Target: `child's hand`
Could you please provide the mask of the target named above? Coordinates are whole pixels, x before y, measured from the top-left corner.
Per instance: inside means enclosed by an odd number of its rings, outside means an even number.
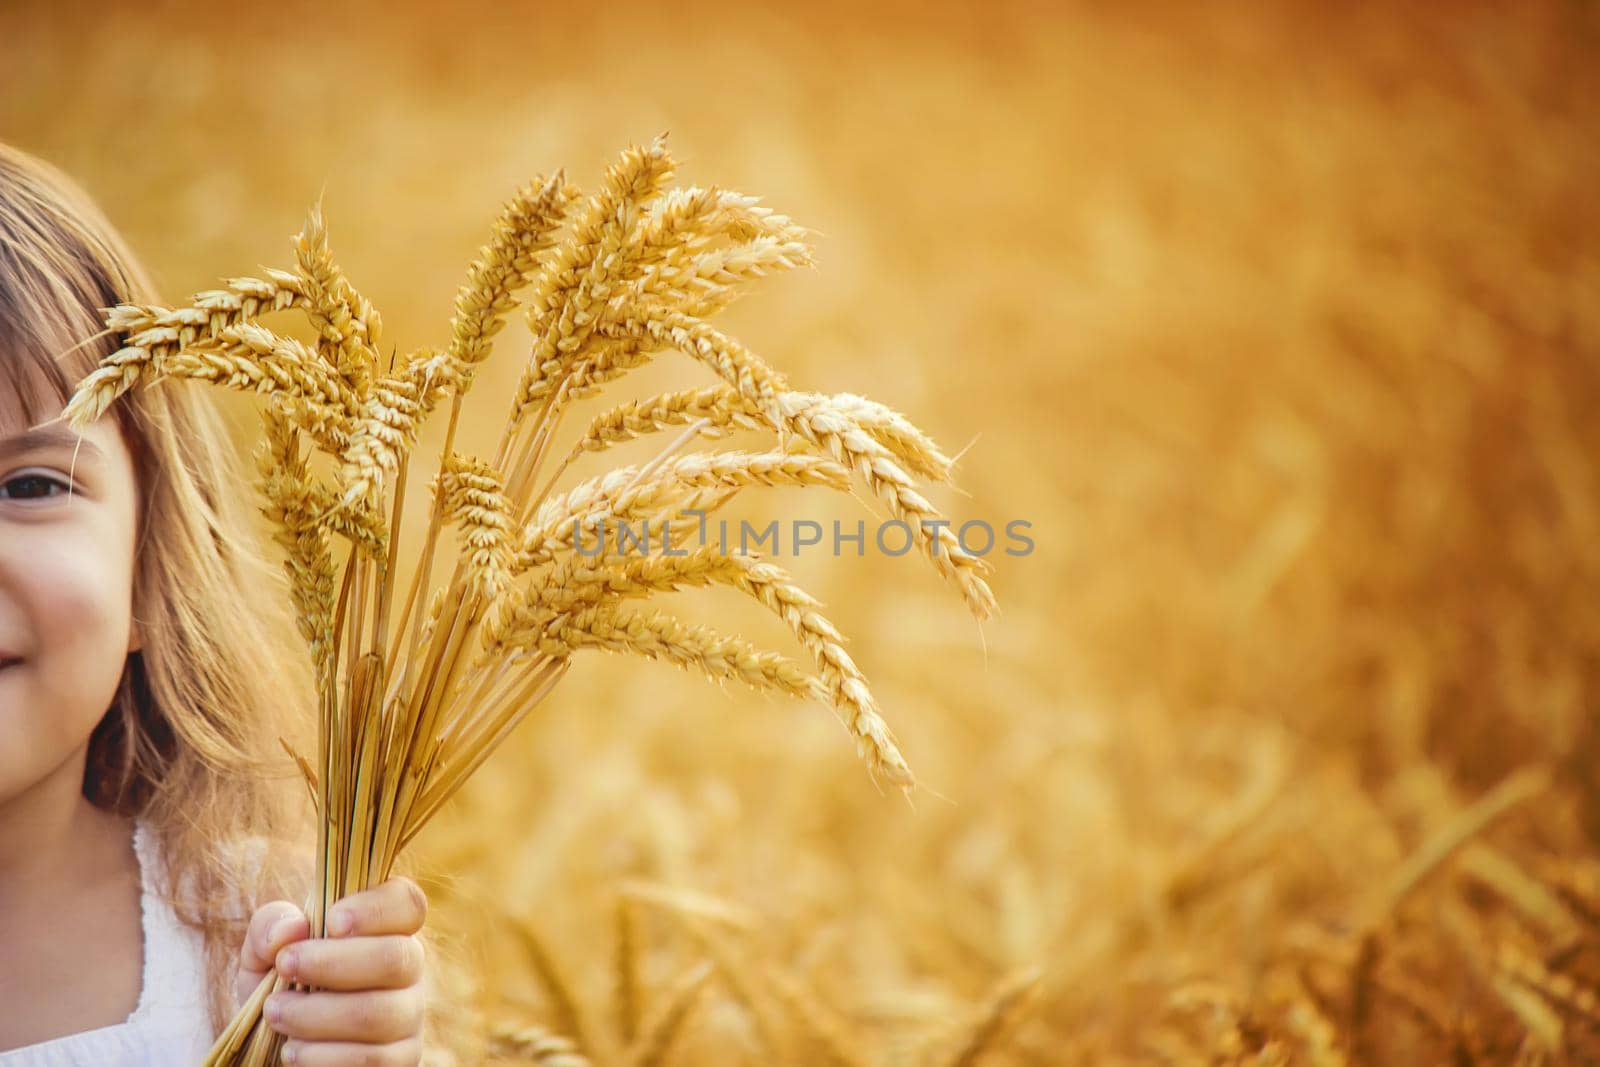
[[[265,1006],[267,1023],[288,1038],[283,1050],[284,1062],[306,1067],[415,1067],[420,1062],[423,1009],[423,949],[415,935],[422,927],[427,911],[426,895],[414,881],[398,875],[380,885],[342,899],[328,909],[326,938],[311,939],[306,913],[288,901],[272,901],[255,911],[241,950],[241,968],[235,988],[237,1002],[245,1002],[274,964],[283,977],[316,988],[316,992],[282,990],[269,997]]]

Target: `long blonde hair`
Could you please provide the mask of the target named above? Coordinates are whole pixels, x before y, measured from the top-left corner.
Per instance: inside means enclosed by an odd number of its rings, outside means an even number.
[[[314,708],[313,681],[304,647],[295,633],[284,578],[269,561],[240,485],[249,482],[217,410],[193,383],[170,382],[123,395],[110,410],[134,461],[140,504],[132,608],[142,647],[129,655],[114,701],[92,733],[83,787],[85,797],[102,809],[142,819],[159,843],[169,878],[166,889],[180,920],[204,933],[213,1033],[231,1016],[231,983],[250,907],[276,896],[302,902],[310,885],[305,841],[315,840],[304,790],[278,742],[281,736],[304,753]],[[102,329],[102,309],[124,302],[154,303],[155,291],[143,269],[93,201],[56,168],[0,143],[0,390],[16,399],[31,426],[50,417],[120,339]],[[226,843],[263,839],[267,847],[258,871],[241,871]]]

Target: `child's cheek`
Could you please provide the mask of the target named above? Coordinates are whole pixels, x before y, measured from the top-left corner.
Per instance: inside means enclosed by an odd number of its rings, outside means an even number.
[[[131,559],[104,552],[98,539],[64,537],[38,556],[30,607],[38,656],[30,665],[39,697],[63,728],[86,739],[113,700],[126,663],[131,621]]]
[[[6,739],[0,759],[0,803],[37,783],[86,743],[113,700],[125,665],[129,623],[129,560],[99,556],[93,542],[58,529],[53,539],[33,538],[24,546],[14,530],[10,530],[0,585],[6,630],[0,637],[24,655],[23,662],[0,671],[0,735]]]

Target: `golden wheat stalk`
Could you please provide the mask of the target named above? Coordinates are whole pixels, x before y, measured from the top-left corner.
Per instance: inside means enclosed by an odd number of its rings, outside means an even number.
[[[677,979],[664,995],[663,1003],[652,1017],[646,1020],[643,1031],[629,1053],[627,1062],[633,1067],[660,1067],[668,1061],[675,1043],[682,1032],[713,971],[713,964],[706,960]]]
[[[984,1059],[1019,1022],[1035,995],[1043,975],[1038,967],[1030,966],[1018,970],[1004,977],[995,984],[961,1045],[948,1060],[950,1067],[970,1067]]]
[[[645,545],[640,559],[604,548],[608,524],[646,519],[681,535],[686,510],[713,510],[747,487],[786,485],[850,490],[856,477],[899,519],[980,620],[994,609],[986,562],[965,552],[915,480],[949,481],[953,461],[903,415],[863,397],[801,392],[751,350],[705,320],[761,276],[812,264],[804,229],[742,195],[719,189],[665,189],[675,167],[662,138],[625,152],[589,199],[560,175],[530,182],[505,205],[457,298],[446,344],[380,360],[381,317],[335,262],[319,206],[295,240],[295,268],[232,280],[175,308],[123,304],[106,315],[125,343],[80,383],[63,416],[80,429],[132,388],[180,377],[262,395],[263,438],[255,453],[265,514],[282,549],[299,626],[316,669],[319,721],[316,758],[291,752],[318,810],[316,887],[307,904],[315,937],[332,902],[386,878],[401,850],[565,674],[574,653],[591,648],[662,660],[708,675],[829,703],[850,731],[874,776],[909,790],[915,781],[861,674],[816,602],[772,563],[700,549],[686,558]],[[568,458],[673,426],[687,429],[650,464],[613,470],[557,493],[566,460],[545,471],[566,406],[671,349],[713,370],[720,384],[625,405],[590,423]],[[534,340],[492,459],[464,455],[454,447],[465,394],[523,289]],[[732,587],[781,617],[816,667],[814,675],[774,650],[626,602],[683,587]],[[405,487],[421,424],[446,400],[450,410],[418,563],[406,579],[396,573]],[[275,1064],[281,1041],[259,1018],[262,1000],[283,981],[270,973],[213,1047],[207,1064]],[[736,428],[776,435],[774,450],[678,454],[694,436],[714,438]],[[262,315],[300,311],[316,333],[314,344],[299,343],[260,323]],[[450,527],[462,549],[442,586],[432,581],[439,539]],[[311,456],[331,460],[331,481],[312,474]]]

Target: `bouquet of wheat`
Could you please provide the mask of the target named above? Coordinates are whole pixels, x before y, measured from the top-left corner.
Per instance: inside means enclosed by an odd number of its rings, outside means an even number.
[[[380,316],[334,263],[319,209],[296,240],[295,269],[233,280],[176,308],[122,304],[105,321],[126,343],[81,383],[64,416],[81,429],[128,389],[168,378],[198,379],[263,395],[264,438],[256,452],[265,511],[284,550],[297,619],[315,665],[320,711],[316,763],[293,751],[318,812],[317,887],[307,908],[316,937],[332,902],[386,879],[399,852],[563,676],[575,651],[591,648],[642,655],[755,687],[825,701],[841,716],[874,776],[907,790],[914,780],[858,669],[814,600],[768,560],[706,548],[623,553],[605,542],[605,523],[639,521],[682,546],[696,523],[748,486],[799,485],[850,491],[853,473],[887,507],[980,619],[994,610],[985,560],[964,551],[914,480],[949,481],[953,461],[900,413],[860,397],[792,391],[780,373],[707,321],[755,277],[811,263],[806,230],[747,196],[715,188],[665,188],[675,168],[662,138],[625,152],[588,199],[561,174],[525,186],[505,207],[457,298],[448,346],[380,360]],[[535,338],[492,461],[461,454],[452,447],[465,395],[521,290],[532,286],[527,314]],[[632,605],[654,593],[715,584],[731,586],[761,602],[792,628],[815,671],[731,635]],[[710,367],[720,384],[633,400],[595,417],[562,461],[546,472],[558,426],[569,404],[671,349]],[[420,423],[444,399],[451,403],[425,540],[409,580],[395,573],[404,489]],[[206,1064],[277,1064],[281,1040],[261,1019],[261,1004],[284,980],[271,972],[212,1048]],[[682,433],[649,463],[615,470],[558,492],[556,486],[573,457],[676,426]],[[773,451],[683,451],[699,438],[720,438],[736,428],[770,430],[779,440]],[[419,591],[431,588],[436,541],[452,525],[461,549],[449,580],[419,607]],[[307,315],[317,334],[314,346],[274,332],[257,320],[290,309]],[[308,447],[331,457],[332,482],[311,474]]]

